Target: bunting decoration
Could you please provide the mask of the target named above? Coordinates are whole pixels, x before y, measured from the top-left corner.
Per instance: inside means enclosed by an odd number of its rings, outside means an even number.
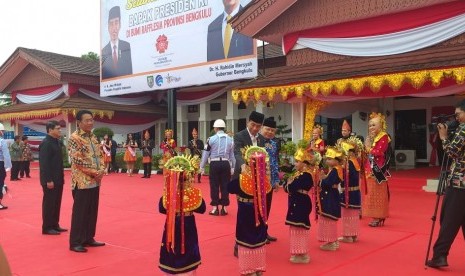
[[[301,99],[305,95],[314,97],[321,96],[328,96],[332,94],[343,95],[349,90],[357,96],[365,88],[369,88],[374,94],[378,93],[384,85],[389,87],[394,91],[398,91],[405,84],[410,84],[413,88],[418,89],[422,87],[426,82],[431,82],[433,87],[439,87],[445,79],[453,79],[456,84],[460,85],[464,84],[465,76],[465,66],[460,67],[426,70],[413,71],[349,78],[323,81],[307,82],[296,84],[281,86],[266,87],[248,88],[232,90],[232,99],[237,104],[241,101],[245,102],[254,101],[261,101],[265,103],[276,99],[276,96],[281,96],[283,102],[288,100],[289,95],[292,94]]]
[[[26,112],[15,112],[0,114],[0,121],[11,120],[23,120],[39,118],[45,118],[54,117],[62,114],[65,118],[69,114],[75,117],[78,111],[77,109],[59,108],[49,108],[51,109],[37,110],[33,110]],[[89,109],[94,115],[96,117],[112,119],[114,115],[114,111],[110,110],[103,110]]]

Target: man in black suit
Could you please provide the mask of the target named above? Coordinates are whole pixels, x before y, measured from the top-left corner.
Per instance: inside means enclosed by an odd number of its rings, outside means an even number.
[[[254,111],[250,113],[246,129],[238,132],[234,135],[234,155],[236,160],[234,172],[232,179],[238,179],[242,171],[246,169],[246,165],[241,150],[247,146],[257,146],[264,147],[264,138],[259,133],[263,123],[265,117],[264,114]],[[238,257],[238,246],[236,242],[234,249],[234,256]]]
[[[110,8],[108,22],[108,29],[110,37],[110,41],[102,50],[102,79],[112,78],[117,76],[132,75],[132,70],[131,50],[129,42],[119,40],[119,32],[121,28],[121,22],[120,7],[118,6]]]
[[[43,190],[42,213],[43,224],[42,227],[42,233],[46,235],[57,235],[68,230],[59,227],[59,223],[60,211],[63,191],[64,177],[62,150],[62,145],[59,139],[61,135],[61,128],[58,121],[49,121],[46,126],[47,135],[40,145],[39,150],[40,182]]]
[[[228,21],[232,17],[236,15],[242,8],[240,5],[240,0],[223,0],[224,12],[215,19],[208,27],[207,46],[207,61],[210,61],[235,57],[253,54],[253,39],[242,34],[240,34],[234,31]]]

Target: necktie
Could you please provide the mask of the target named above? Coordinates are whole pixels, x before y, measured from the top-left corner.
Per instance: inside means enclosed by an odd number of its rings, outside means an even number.
[[[232,29],[230,23],[227,23],[225,28],[224,37],[224,45],[223,43],[224,49],[224,54],[225,58],[227,58],[229,52],[231,39]],[[229,21],[231,17],[231,15],[228,15],[227,17],[227,21]]]
[[[256,136],[253,136],[251,140],[252,140],[252,142],[253,146],[257,146],[257,140]]]
[[[117,52],[116,50],[117,48],[115,44],[113,47],[113,64],[116,69],[117,65],[117,60],[118,62],[117,57]]]

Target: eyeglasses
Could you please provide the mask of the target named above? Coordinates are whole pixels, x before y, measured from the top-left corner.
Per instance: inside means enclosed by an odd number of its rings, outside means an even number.
[[[454,114],[456,118],[457,117],[461,114],[464,112],[463,111],[459,111],[461,112],[458,112]]]

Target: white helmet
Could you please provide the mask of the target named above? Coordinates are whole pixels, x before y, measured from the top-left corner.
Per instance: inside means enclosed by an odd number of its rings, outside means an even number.
[[[225,123],[222,119],[218,119],[214,122],[213,127],[216,128],[225,128],[226,126],[225,127]]]
[[[6,130],[5,129],[5,128],[3,124],[1,122],[0,125],[0,131]]]

